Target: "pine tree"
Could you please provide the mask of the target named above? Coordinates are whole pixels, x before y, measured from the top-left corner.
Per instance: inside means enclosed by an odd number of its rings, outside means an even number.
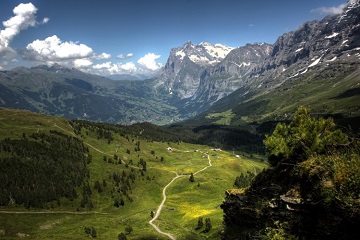
[[[126,235],[122,232],[123,233],[119,233],[118,236],[118,240],[127,240],[127,239]]]
[[[198,223],[196,228],[194,229],[198,230],[202,228],[204,224],[203,219],[203,217],[199,217],[198,219]]]
[[[194,177],[193,173],[191,173],[189,179],[190,182],[194,182]]]
[[[130,234],[133,230],[134,229],[130,226],[127,226],[125,229],[126,234]]]
[[[212,228],[212,226],[210,218],[206,218],[205,221],[205,228],[204,232],[209,232]]]

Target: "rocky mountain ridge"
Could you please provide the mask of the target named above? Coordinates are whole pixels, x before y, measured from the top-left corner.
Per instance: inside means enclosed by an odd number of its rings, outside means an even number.
[[[247,77],[241,79],[244,84],[231,94],[228,98],[224,98],[214,104],[208,112],[217,112],[231,109],[236,114],[238,119],[243,118],[255,121],[261,120],[262,116],[273,119],[277,115],[282,114],[284,117],[295,110],[301,103],[313,108],[319,112],[337,113],[358,112],[360,108],[358,98],[360,75],[360,22],[360,1],[350,1],[342,14],[329,16],[321,20],[316,20],[302,24],[297,30],[281,35],[272,46],[272,50],[268,57],[256,66]],[[334,99],[340,100],[340,96],[347,95],[347,99],[341,99],[342,103],[336,104]],[[353,94],[345,94],[351,92]]]
[[[171,50],[169,57],[165,66],[159,74],[155,78],[151,80],[151,84],[156,91],[162,94],[172,95],[172,103],[186,116],[192,116],[206,109],[214,102],[226,96],[240,87],[244,83],[243,79],[249,76],[252,70],[270,54],[272,47],[270,44],[262,43],[255,43],[232,49],[219,44],[213,45],[206,43],[201,43],[198,45],[188,42],[182,46]]]

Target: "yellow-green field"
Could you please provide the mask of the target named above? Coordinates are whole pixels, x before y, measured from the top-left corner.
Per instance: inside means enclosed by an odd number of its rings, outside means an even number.
[[[166,194],[167,198],[159,218],[154,222],[161,230],[170,234],[177,239],[219,239],[219,235],[222,229],[222,211],[220,206],[225,196],[225,191],[233,187],[234,180],[241,172],[252,171],[257,173],[267,166],[263,161],[251,159],[239,153],[240,158],[236,158],[232,152],[212,150],[210,147],[185,143],[159,142],[148,141],[133,135],[129,140],[119,135],[113,134],[114,140],[109,144],[103,139],[98,140],[94,134],[83,129],[79,136],[89,148],[92,155],[92,161],[88,166],[90,173],[90,181],[91,185],[97,180],[101,181],[105,179],[110,182],[109,176],[112,172],[133,169],[137,172],[139,167],[135,164],[142,158],[147,162],[147,170],[145,176],[138,175],[131,191],[132,202],[125,200],[125,205],[118,208],[114,207],[111,195],[111,187],[106,188],[101,194],[93,190],[92,198],[94,205],[93,209],[78,209],[80,199],[72,201],[63,198],[59,204],[55,202],[49,204],[47,209],[32,209],[28,210],[21,206],[0,207],[0,239],[17,239],[22,236],[31,239],[86,239],[91,238],[84,232],[84,227],[95,227],[97,234],[97,239],[117,239],[118,234],[125,231],[126,226],[131,226],[133,231],[127,235],[127,239],[170,239],[159,233],[149,224],[151,211],[156,212],[163,198],[162,193],[163,189],[177,174],[184,175],[174,181],[167,189]],[[47,132],[54,129],[71,135],[75,132],[65,119],[40,115],[22,111],[0,109],[0,140],[4,138],[19,138],[24,134],[29,135],[38,131]],[[199,217],[210,218],[212,225],[211,232],[203,233],[204,228],[195,231]],[[112,157],[116,153],[125,164],[133,160],[134,164],[127,165],[104,162],[103,156]],[[135,141],[140,141],[140,151],[134,152]],[[194,182],[189,181],[189,174],[194,173]],[[165,161],[160,161],[162,156]]]

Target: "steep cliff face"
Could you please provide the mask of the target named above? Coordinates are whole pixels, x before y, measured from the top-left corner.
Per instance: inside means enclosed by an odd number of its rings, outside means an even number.
[[[336,16],[328,16],[321,20],[313,21],[302,24],[297,30],[287,33],[279,37],[275,43],[270,57],[260,65],[259,69],[253,73],[253,77],[258,78],[257,82],[264,82],[263,86],[272,87],[289,79],[300,76],[315,68],[320,66],[324,67],[340,61],[345,61],[352,57],[355,61],[359,61],[360,45],[360,41],[359,37],[360,31],[360,5],[358,1],[350,1],[343,13]]]
[[[329,16],[324,19],[305,23],[296,30],[280,36],[272,47],[268,57],[256,65],[249,71],[244,73],[237,90],[233,92],[229,98],[224,98],[216,102],[209,108],[208,112],[218,112],[222,108],[231,109],[236,115],[235,119],[249,119],[249,121],[258,121],[264,119],[283,119],[301,105],[309,106],[319,112],[330,113],[359,113],[359,94],[356,93],[359,85],[360,47],[360,2],[351,0],[342,14]],[[337,97],[347,92],[355,93],[346,99]],[[229,78],[223,77],[218,82],[224,81],[234,76],[230,74]],[[229,68],[228,71],[233,73],[233,69]],[[214,89],[218,85],[213,85]],[[342,103],[335,102],[342,101]]]
[[[207,109],[214,102],[226,96],[240,87],[246,85],[247,80],[256,67],[270,55],[272,49],[271,45],[264,43],[249,44],[235,49],[219,44],[214,45],[202,42],[198,45],[188,42],[182,46],[172,49],[166,65],[156,78],[152,80],[152,85],[156,91],[162,94],[171,96],[173,102],[184,114],[188,113],[192,115]]]
[[[192,101],[207,102],[207,107],[209,106],[218,100],[228,95],[241,87],[247,86],[250,77],[252,73],[270,54],[272,50],[272,45],[264,43],[256,43],[252,44],[247,44],[244,46],[232,50],[220,63],[213,67],[207,69],[202,73],[200,81],[200,86],[195,94],[192,98]]]
[[[171,94],[181,99],[193,97],[198,88],[201,87],[200,80],[201,75],[205,68],[216,64],[223,60],[228,53],[232,50],[232,48],[219,44],[214,45],[204,42],[196,45],[191,42],[187,42],[187,43],[179,47],[172,49],[166,64],[164,68],[155,79],[153,83],[155,89],[165,94]]]

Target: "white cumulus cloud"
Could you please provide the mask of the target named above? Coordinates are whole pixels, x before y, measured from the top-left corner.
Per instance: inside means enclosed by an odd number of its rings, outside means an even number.
[[[110,59],[111,58],[111,54],[105,53],[104,52],[102,53],[101,54],[96,56],[95,58],[99,60],[106,59]]]
[[[22,3],[13,9],[13,12],[15,16],[12,17],[8,20],[3,22],[5,29],[0,31],[0,37],[1,45],[6,47],[8,46],[10,41],[22,30],[27,28],[30,26],[35,26],[36,24],[35,15],[37,11],[37,8],[31,3],[24,4]]]
[[[105,75],[119,74],[128,73],[133,73],[137,71],[137,68],[133,62],[129,62],[124,64],[119,63],[105,62],[106,63],[97,64],[92,66],[93,70],[94,70],[98,73]]]
[[[38,61],[45,62],[51,62],[71,60],[86,58],[90,57],[93,53],[93,50],[89,47],[83,44],[74,43],[73,41],[68,42],[64,42],[59,39],[56,35],[52,35],[54,36],[49,37],[44,40],[36,40],[31,43],[27,45],[26,50],[24,55],[25,59]]]
[[[344,10],[344,9],[347,5],[347,3],[343,3],[345,4],[340,4],[339,6],[333,7],[322,7],[314,9],[311,10],[311,12],[320,14],[333,15],[341,14]]]
[[[143,67],[149,70],[155,71],[156,70],[160,69],[162,66],[162,64],[155,61],[162,56],[158,55],[157,55],[153,53],[147,53],[145,56],[140,58],[137,62],[139,64]]]
[[[10,48],[10,43],[14,37],[20,33],[20,31],[26,29],[31,26],[32,27],[37,25],[36,19],[36,15],[37,9],[32,3],[21,3],[13,9],[14,16],[7,20],[2,23],[5,28],[0,31],[0,56],[15,52]]]
[[[133,53],[129,53],[125,55],[124,54],[120,54],[116,56],[118,57],[116,58],[121,59],[131,58],[135,55]]]
[[[127,72],[136,72],[137,70],[137,68],[133,62],[127,62],[129,63],[121,64],[120,67],[121,69]]]
[[[77,59],[73,61],[73,64],[75,68],[86,68],[90,67],[93,63],[90,59]]]

